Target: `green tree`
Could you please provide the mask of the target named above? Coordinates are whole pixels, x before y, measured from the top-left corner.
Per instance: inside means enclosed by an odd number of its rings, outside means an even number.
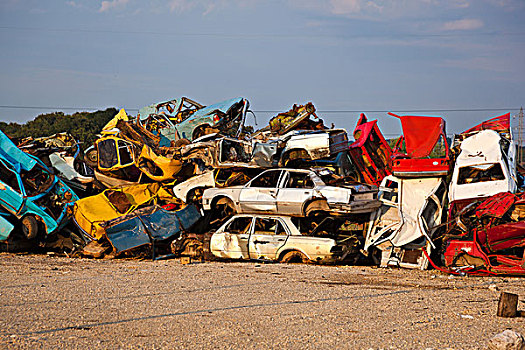
[[[89,112],[79,112],[71,115],[67,115],[62,112],[57,112],[39,115],[35,119],[24,124],[0,122],[0,129],[6,134],[13,139],[20,139],[28,137],[42,137],[51,135],[62,132],[68,132],[81,144],[83,149],[87,148],[95,141],[103,126],[115,116],[118,111],[114,108],[109,108],[103,111]]]

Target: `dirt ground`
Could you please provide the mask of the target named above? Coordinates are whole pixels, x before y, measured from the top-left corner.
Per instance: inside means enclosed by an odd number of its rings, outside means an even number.
[[[49,255],[17,255],[4,253],[0,255],[2,274],[0,281],[0,348],[49,349],[172,349],[176,348],[197,349],[205,348],[308,349],[483,349],[492,336],[508,328],[525,334],[525,317],[500,318],[495,315],[500,291],[516,292],[520,297],[519,309],[525,310],[525,279],[505,277],[451,277],[434,270],[422,271],[347,266],[343,267],[290,264],[263,264],[251,262],[210,262],[182,265],[179,260],[158,261],[73,259]]]

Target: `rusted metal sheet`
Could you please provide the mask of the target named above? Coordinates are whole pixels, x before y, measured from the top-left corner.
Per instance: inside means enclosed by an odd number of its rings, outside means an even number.
[[[496,274],[525,275],[525,256],[523,247],[525,247],[525,222],[522,217],[512,215],[517,206],[521,206],[523,194],[517,195],[510,193],[501,193],[486,199],[480,203],[473,203],[457,214],[455,218],[456,225],[449,227],[443,239],[445,266],[454,269],[460,269],[463,273],[482,274]]]
[[[280,135],[283,135],[294,129],[303,130],[314,130],[325,129],[323,122],[315,113],[316,110],[313,104],[310,102],[304,105],[294,105],[289,111],[281,113],[271,119],[269,123],[269,129],[273,133]],[[314,116],[314,120],[309,118]]]

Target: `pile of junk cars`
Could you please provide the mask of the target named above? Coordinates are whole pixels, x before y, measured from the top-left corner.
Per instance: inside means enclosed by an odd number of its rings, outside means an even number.
[[[490,119],[460,134],[447,138],[444,119],[436,116],[389,115],[399,119],[404,134],[387,143],[375,121],[369,121],[362,113],[350,141],[345,129],[327,128],[312,103],[296,106],[272,118],[267,126],[258,130],[245,126],[246,118],[253,114],[246,99],[238,98],[206,106],[185,97],[143,107],[135,118],[122,110],[104,127],[95,143],[83,149],[69,133],[13,141],[0,132],[0,240],[5,250],[29,244],[66,251],[69,255],[92,257],[137,257],[159,259],[180,256],[286,262],[308,262],[342,264],[370,264],[425,269],[431,267],[455,274],[525,274],[525,192],[520,192],[523,182],[517,160],[517,147],[512,137],[509,113]]]

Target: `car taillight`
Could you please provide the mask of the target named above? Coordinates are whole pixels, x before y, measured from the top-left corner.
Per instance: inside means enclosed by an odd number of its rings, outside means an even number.
[[[214,123],[215,123],[219,122],[220,118],[219,119],[219,115],[216,114],[213,119]]]

